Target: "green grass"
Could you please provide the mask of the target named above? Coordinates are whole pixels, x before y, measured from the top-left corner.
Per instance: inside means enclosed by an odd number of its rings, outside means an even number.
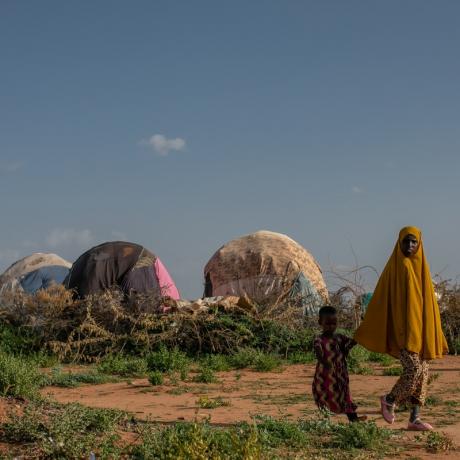
[[[437,406],[443,403],[442,399],[440,397],[433,395],[431,395],[426,398],[425,403],[426,406]]]
[[[162,346],[159,350],[148,354],[146,358],[148,369],[150,371],[171,372],[169,371],[187,372],[190,365],[190,360],[185,353],[181,351],[178,348],[168,349]]]
[[[261,439],[262,443],[271,447],[279,447],[288,444],[295,447],[303,447],[308,445],[311,441],[311,436],[304,430],[303,430],[301,425],[282,419],[280,420],[265,416],[260,416],[255,419],[257,426],[257,430]]]
[[[153,371],[148,374],[148,379],[151,384],[152,385],[156,386],[158,385],[162,385],[164,380],[163,373],[159,371]]]
[[[316,362],[316,358],[313,352],[309,351],[296,351],[296,352],[289,354],[287,359],[290,364],[311,364]]]
[[[144,377],[148,371],[147,363],[144,358],[119,355],[108,355],[98,364],[97,370],[101,373],[121,376],[122,377]]]
[[[214,354],[209,354],[202,357],[200,361],[205,366],[217,372],[230,370],[232,367],[229,357],[224,355],[218,354],[212,355]]]
[[[255,357],[253,365],[253,369],[259,372],[269,372],[279,368],[281,365],[281,359],[277,356],[273,354],[268,354],[259,352]]]
[[[455,448],[452,439],[445,434],[434,431],[428,433],[426,438],[426,442],[425,446],[427,451],[433,453],[437,453],[449,451]]]
[[[231,355],[229,358],[230,363],[232,367],[237,369],[241,369],[249,367],[253,365],[256,359],[257,354],[258,354],[257,350],[252,348],[246,347],[245,348],[241,348],[237,350],[235,354]]]
[[[50,375],[44,378],[43,385],[63,387],[77,387],[83,384],[88,384],[95,385],[120,381],[119,379],[113,376],[108,375],[95,372],[79,373],[65,372],[59,367],[54,367]]]
[[[370,352],[363,347],[358,345],[353,347],[347,358],[347,363],[348,369],[351,374],[370,375],[374,372],[370,367],[364,364],[369,361]]]
[[[90,451],[96,452],[96,458],[105,459],[130,458],[135,459],[192,460],[230,460],[293,458],[320,458],[349,459],[357,455],[361,458],[372,458],[392,453],[390,438],[395,435],[389,430],[378,428],[374,423],[335,423],[321,415],[309,420],[292,421],[264,416],[256,417],[252,423],[241,423],[233,426],[221,427],[211,426],[207,422],[197,423],[180,422],[170,426],[152,423],[131,423],[136,421],[120,411],[87,408],[78,404],[59,405],[41,402],[25,405],[22,413],[10,413],[8,421],[0,425],[1,441],[8,444],[11,454],[25,458],[76,459],[87,458]],[[201,407],[209,409],[228,405],[223,398],[210,399],[203,397],[196,402]],[[139,442],[132,444],[123,443],[117,433],[121,431],[135,431]],[[441,448],[441,438],[432,438],[431,445]]]
[[[201,364],[198,370],[198,373],[194,376],[193,380],[194,382],[203,383],[217,383],[218,381],[217,377],[212,369]]]
[[[282,361],[280,357],[272,353],[265,353],[256,349],[246,347],[240,349],[233,355],[229,357],[229,362],[232,367],[237,369],[250,368],[260,372],[265,372],[272,371],[280,367],[282,363]]]
[[[391,365],[396,363],[397,361],[392,357],[386,354],[383,354],[375,352],[369,352],[369,355],[368,360],[371,362],[378,363],[382,365],[383,366],[391,366]]]
[[[34,362],[24,358],[0,352],[0,396],[6,396],[21,397],[31,399],[39,398],[39,389],[45,380],[44,376],[40,373],[38,367]]]
[[[386,376],[398,376],[402,375],[402,367],[400,366],[394,366],[396,367],[391,367],[383,369],[383,375]]]
[[[198,407],[208,409],[212,409],[225,406],[230,406],[230,401],[226,400],[225,401],[222,397],[218,397],[210,399],[206,396],[203,396],[198,399],[196,403]]]
[[[231,427],[223,429],[215,428],[205,423],[178,423],[172,426],[164,428],[149,425],[141,428],[141,442],[132,449],[130,458],[138,460],[201,460],[211,459],[216,460],[245,460],[267,458],[261,455],[265,451],[258,432],[254,427],[246,425],[242,427]]]
[[[30,452],[39,453],[38,458],[80,458],[87,457],[90,451],[95,450],[100,458],[116,458],[121,451],[114,442],[119,438],[114,431],[118,424],[125,416],[123,412],[104,409],[92,409],[77,404],[46,406],[42,404],[30,404],[24,408],[23,414],[10,414],[9,420],[1,426],[4,440],[14,443],[25,444],[24,448],[28,448],[27,444],[33,444],[33,448]]]

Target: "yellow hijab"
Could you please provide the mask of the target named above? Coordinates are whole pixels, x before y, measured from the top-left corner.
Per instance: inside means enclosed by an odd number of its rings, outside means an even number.
[[[425,257],[421,237],[421,231],[415,227],[405,227],[400,231],[398,241],[390,258],[380,277],[362,323],[357,330],[354,337],[357,342],[372,351],[389,354],[395,357],[399,356],[400,350],[405,349],[418,354],[425,360],[429,360],[439,358],[448,351],[447,344],[441,326],[440,314],[432,283],[429,267]],[[419,243],[416,253],[406,258],[401,249],[401,243],[408,234],[414,235]]]

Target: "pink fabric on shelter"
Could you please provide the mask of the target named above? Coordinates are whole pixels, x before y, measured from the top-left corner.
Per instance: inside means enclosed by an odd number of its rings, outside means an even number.
[[[166,268],[157,256],[154,266],[155,272],[160,288],[162,296],[167,296],[175,300],[179,300],[180,296],[179,292],[173,280],[169,274]]]

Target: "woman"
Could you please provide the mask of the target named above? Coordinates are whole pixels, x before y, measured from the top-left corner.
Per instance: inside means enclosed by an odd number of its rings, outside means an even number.
[[[403,373],[389,394],[381,397],[381,409],[384,419],[389,423],[393,423],[395,418],[394,411],[397,405],[409,404],[411,408],[408,430],[424,431],[431,430],[433,426],[422,421],[419,416],[420,408],[425,402],[428,379],[428,360],[440,358],[448,352],[447,343],[441,328],[440,314],[433,287],[429,267],[425,258],[420,229],[413,227],[405,227],[400,231],[398,241],[390,258],[379,280],[363,321],[355,334],[354,339],[369,350],[390,355],[400,359]]]

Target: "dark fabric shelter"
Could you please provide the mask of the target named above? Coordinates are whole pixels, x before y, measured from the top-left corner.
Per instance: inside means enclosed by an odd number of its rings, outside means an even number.
[[[108,242],[92,248],[80,256],[73,265],[64,283],[67,288],[75,291],[77,297],[82,298],[88,295],[97,293],[115,287],[119,287],[127,294],[134,292],[142,293],[151,292],[157,292],[161,295],[167,295],[173,298],[180,298],[177,289],[172,281],[167,287],[161,281],[158,275],[161,270],[167,273],[160,261],[154,254],[142,246],[137,244],[117,241],[118,242]]]

